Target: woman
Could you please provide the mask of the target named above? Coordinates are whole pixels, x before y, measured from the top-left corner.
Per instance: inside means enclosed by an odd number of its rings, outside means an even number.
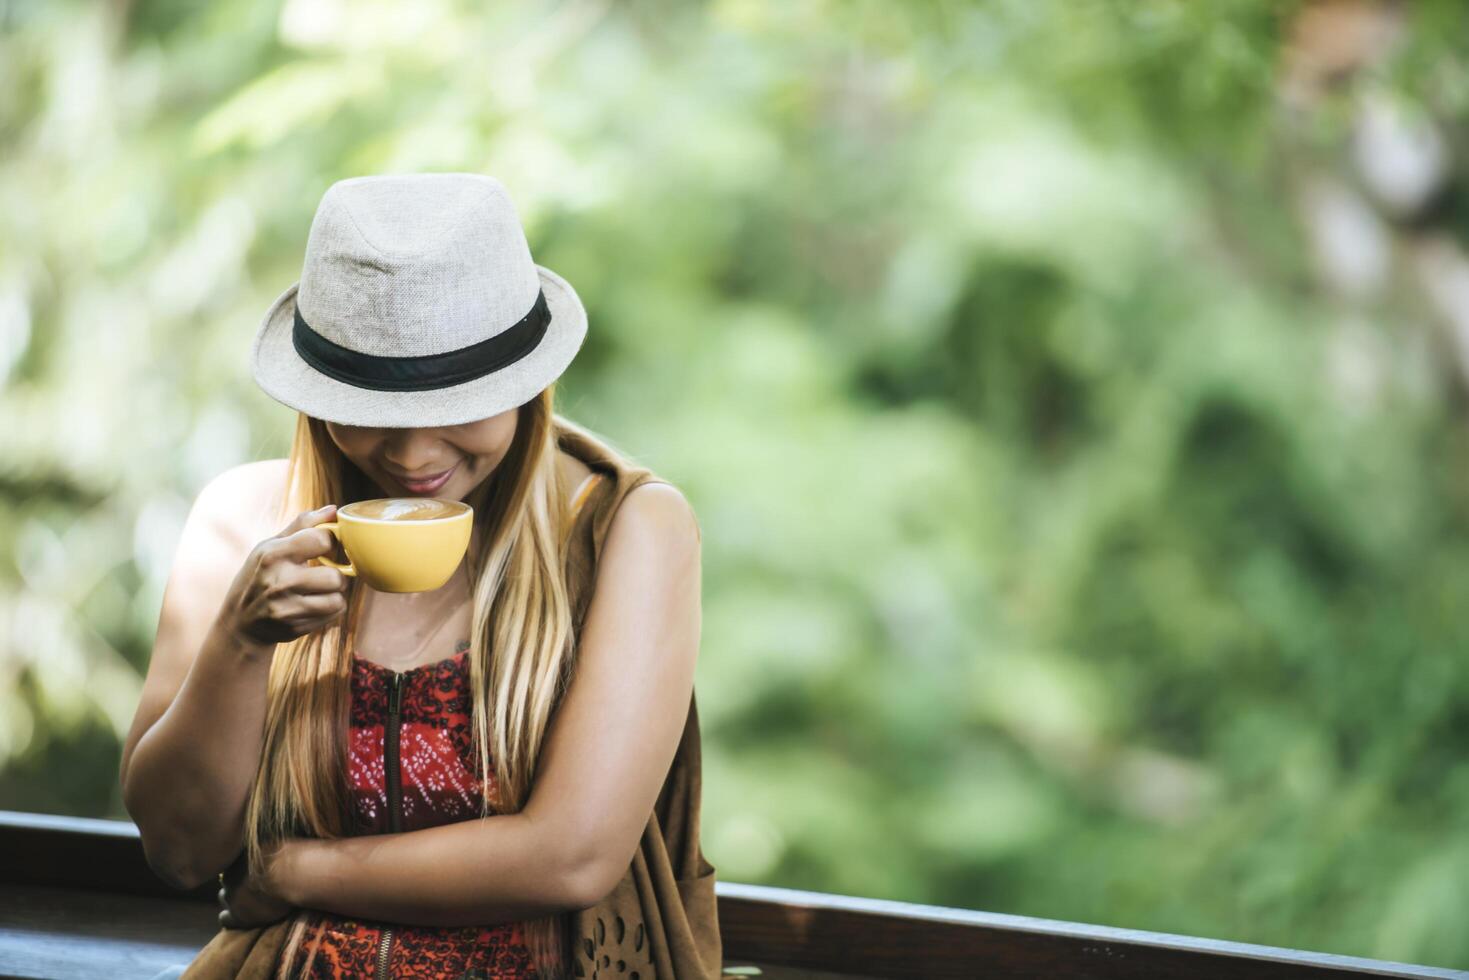
[[[554,411],[555,382],[582,345],[586,312],[565,280],[534,262],[504,186],[482,174],[419,174],[352,178],[329,187],[312,222],[302,277],[268,311],[251,351],[254,377],[269,395],[300,412],[289,459],[244,464],[215,479],[200,494],[186,524],[166,589],[153,658],[121,763],[123,794],[153,869],[182,888],[219,876],[223,928],[182,976],[695,978],[721,974],[713,869],[699,850],[699,734],[693,688],[699,621],[699,525],[680,491]],[[468,501],[475,510],[470,546],[456,577],[432,593],[383,594],[317,561],[336,550],[325,523],[340,502],[409,495]]]

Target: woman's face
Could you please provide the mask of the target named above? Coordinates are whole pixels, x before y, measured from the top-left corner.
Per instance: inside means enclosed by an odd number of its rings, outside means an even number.
[[[464,424],[422,428],[390,428],[355,426],[326,422],[326,427],[336,446],[378,486],[384,496],[422,496],[462,500],[498,466],[511,447],[517,425],[518,409],[511,409],[497,415]],[[416,487],[406,481],[411,478],[433,477],[450,470],[447,480],[440,484]]]

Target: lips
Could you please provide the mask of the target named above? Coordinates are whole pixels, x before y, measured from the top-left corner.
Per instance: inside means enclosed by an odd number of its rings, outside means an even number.
[[[444,485],[457,469],[457,464],[435,476],[424,479],[415,480],[393,473],[394,477],[405,489],[414,494],[424,494],[431,493],[439,489]]]

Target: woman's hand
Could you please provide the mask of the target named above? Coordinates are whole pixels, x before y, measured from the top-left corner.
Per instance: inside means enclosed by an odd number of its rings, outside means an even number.
[[[295,908],[282,897],[281,879],[284,866],[282,859],[290,841],[267,845],[265,855],[265,870],[263,876],[249,875],[245,851],[220,875],[221,887],[218,893],[221,910],[218,917],[220,925],[227,929],[248,929],[270,924],[288,915]]]
[[[329,505],[297,515],[281,532],[260,542],[244,560],[217,615],[216,624],[246,645],[270,648],[327,626],[346,611],[347,576],[336,568],[311,564],[312,559],[332,555],[337,541],[329,531],[316,526],[335,517],[335,505]]]

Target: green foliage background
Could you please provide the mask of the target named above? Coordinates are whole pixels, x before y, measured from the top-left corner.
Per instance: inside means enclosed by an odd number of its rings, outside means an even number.
[[[195,492],[222,468],[285,452],[292,414],[253,387],[246,356],[261,314],[298,273],[310,218],[325,187],[345,175],[406,170],[472,170],[500,176],[517,202],[536,258],[575,284],[592,316],[588,342],[565,380],[562,408],[682,485],[705,527],[705,632],[697,682],[705,737],[705,850],[724,878],[1469,968],[1468,672],[1469,448],[1460,306],[1468,81],[1462,4],[1314,4],[1397,12],[1392,44],[1303,97],[1290,97],[1291,33],[1311,12],[1298,3],[1069,0],[491,4],[325,0],[97,3],[9,0],[0,17],[0,808],[124,817],[115,780],[179,527]],[[1403,214],[1374,199],[1356,164],[1364,112],[1382,106],[1439,134],[1443,175],[1432,205]],[[1354,243],[1356,275],[1332,275],[1332,242]]]

